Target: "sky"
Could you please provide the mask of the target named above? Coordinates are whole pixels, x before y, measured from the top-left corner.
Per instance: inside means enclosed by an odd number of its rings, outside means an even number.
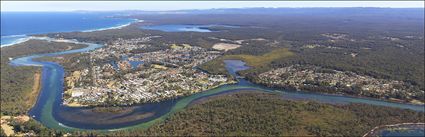
[[[1,1],[1,11],[73,11],[77,10],[100,11],[134,10],[157,11],[177,10],[194,9],[230,8],[268,7],[290,7],[294,8],[305,7],[379,7],[402,8],[424,8],[424,1],[352,1],[84,1],[86,2],[80,1]]]

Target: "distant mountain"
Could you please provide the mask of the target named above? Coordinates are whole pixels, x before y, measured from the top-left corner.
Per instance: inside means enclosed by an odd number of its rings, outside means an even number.
[[[277,15],[275,14],[284,15],[328,15],[335,16],[342,15],[351,16],[366,15],[370,16],[377,15],[381,16],[382,15],[400,16],[407,17],[411,17],[417,19],[424,19],[424,8],[366,8],[358,7],[356,8],[235,8],[215,9],[195,10],[197,9],[191,10],[184,10],[162,11],[147,11],[137,10],[119,11],[120,15],[131,16],[129,15],[142,14],[258,14]]]

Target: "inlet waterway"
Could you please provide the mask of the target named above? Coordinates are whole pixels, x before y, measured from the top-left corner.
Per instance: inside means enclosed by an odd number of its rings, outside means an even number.
[[[10,64],[16,66],[42,66],[42,87],[37,101],[34,107],[30,110],[29,114],[44,125],[50,128],[67,131],[86,130],[112,131],[125,129],[138,128],[147,128],[157,122],[161,122],[174,113],[182,110],[193,101],[214,95],[247,90],[256,90],[268,92],[280,93],[283,98],[301,100],[307,100],[327,103],[338,104],[360,103],[381,106],[415,110],[424,112],[424,105],[417,105],[389,102],[376,99],[353,97],[341,95],[332,95],[308,92],[282,90],[269,88],[254,84],[237,75],[236,71],[244,70],[249,68],[245,63],[239,60],[225,60],[226,68],[233,76],[237,77],[238,83],[220,86],[216,88],[201,92],[188,96],[160,102],[143,104],[131,106],[122,106],[119,112],[103,112],[91,107],[69,107],[62,105],[62,99],[64,79],[64,70],[62,66],[54,62],[38,61],[33,59],[48,56],[55,56],[74,53],[87,52],[102,47],[102,45],[69,40],[64,42],[83,44],[87,44],[88,47],[80,49],[59,52],[26,56],[12,60]]]
[[[185,24],[187,25],[179,24],[168,24],[166,25],[156,25],[146,26],[142,26],[141,29],[153,30],[157,30],[167,32],[215,32],[217,31],[211,28],[217,27],[234,28],[238,28],[238,26],[222,25],[197,25]]]

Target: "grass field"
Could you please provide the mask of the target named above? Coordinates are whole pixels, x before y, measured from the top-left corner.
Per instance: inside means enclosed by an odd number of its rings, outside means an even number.
[[[259,56],[249,55],[226,55],[222,57],[222,60],[231,59],[238,59],[242,60],[247,63],[247,65],[251,66],[252,67],[258,67],[270,64],[272,61],[278,59],[288,57],[294,55],[294,53],[293,53],[286,48],[281,48],[265,54]]]

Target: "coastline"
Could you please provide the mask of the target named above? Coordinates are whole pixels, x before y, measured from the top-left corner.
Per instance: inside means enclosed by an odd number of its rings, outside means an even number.
[[[136,19],[131,19],[134,20],[128,23],[116,26],[111,27],[107,27],[103,28],[95,29],[80,31],[81,32],[93,32],[106,30],[117,29],[121,29],[125,27],[129,26],[134,23],[144,22],[144,20]]]
[[[1,48],[9,46],[12,46],[17,44],[22,43],[35,38],[39,38],[31,35],[37,35],[35,34],[22,34],[18,35],[11,35],[1,36],[2,40],[4,38],[17,37],[21,37],[23,38],[19,38],[15,40],[14,39],[12,43],[0,45],[0,49]],[[125,27],[127,27],[134,23],[144,22],[144,20],[136,19],[131,19],[133,20],[125,24],[118,24],[114,26],[110,27],[98,28],[98,29],[80,30],[75,32],[92,32],[108,30],[113,29],[121,29]],[[62,33],[60,32],[48,32],[51,33]]]
[[[9,35],[7,36],[1,36],[2,40],[4,38],[17,37],[21,37],[23,38],[19,38],[13,41],[12,43],[0,45],[0,48],[7,47],[7,46],[11,46],[21,43],[25,42],[31,39],[30,38],[30,37],[26,35]]]

